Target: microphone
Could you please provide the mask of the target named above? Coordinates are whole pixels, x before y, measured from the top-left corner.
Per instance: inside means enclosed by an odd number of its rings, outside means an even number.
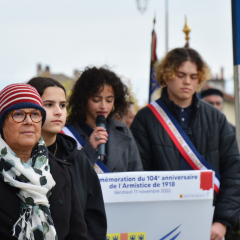
[[[98,160],[103,161],[105,156],[105,144],[99,144],[98,147]],[[96,121],[96,126],[99,127],[104,127],[105,129],[106,125],[106,120],[104,116],[105,115],[98,115]]]

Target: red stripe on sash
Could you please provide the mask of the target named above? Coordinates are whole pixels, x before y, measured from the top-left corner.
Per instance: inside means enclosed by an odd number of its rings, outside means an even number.
[[[183,147],[182,147],[177,139],[172,132],[167,124],[161,116],[157,111],[154,106],[153,107],[150,103],[148,106],[152,111],[157,118],[163,126],[176,146],[177,148],[180,152],[184,158],[188,163],[194,170],[200,170],[192,161],[190,157],[188,155]]]
[[[217,194],[219,194],[219,189],[216,185],[215,183],[214,185],[214,189]]]

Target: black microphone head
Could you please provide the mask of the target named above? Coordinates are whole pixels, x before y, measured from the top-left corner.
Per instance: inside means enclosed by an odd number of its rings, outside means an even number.
[[[102,123],[102,124],[106,125],[106,119],[104,115],[98,115],[96,121],[96,125],[98,125]]]

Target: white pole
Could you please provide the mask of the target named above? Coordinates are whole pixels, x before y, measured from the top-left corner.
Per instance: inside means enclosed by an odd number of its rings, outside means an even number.
[[[236,122],[236,135],[238,143],[238,147],[240,150],[240,1],[238,0],[232,0],[232,26],[233,46],[234,66],[234,84],[235,102]]]
[[[165,0],[165,28],[166,40],[166,44],[165,42],[166,46],[166,54],[168,51],[168,0]]]

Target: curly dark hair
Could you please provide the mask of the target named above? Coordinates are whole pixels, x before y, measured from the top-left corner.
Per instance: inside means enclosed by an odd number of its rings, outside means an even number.
[[[96,93],[100,93],[105,84],[112,86],[114,93],[114,110],[110,113],[108,117],[110,117],[116,114],[122,117],[124,115],[127,108],[128,100],[130,98],[127,87],[115,73],[111,71],[105,66],[100,68],[94,67],[86,67],[84,71],[83,71],[73,87],[71,95],[69,99],[68,104],[69,115],[67,119],[67,123],[71,124],[76,121],[79,123],[86,121],[86,111],[89,97]]]

